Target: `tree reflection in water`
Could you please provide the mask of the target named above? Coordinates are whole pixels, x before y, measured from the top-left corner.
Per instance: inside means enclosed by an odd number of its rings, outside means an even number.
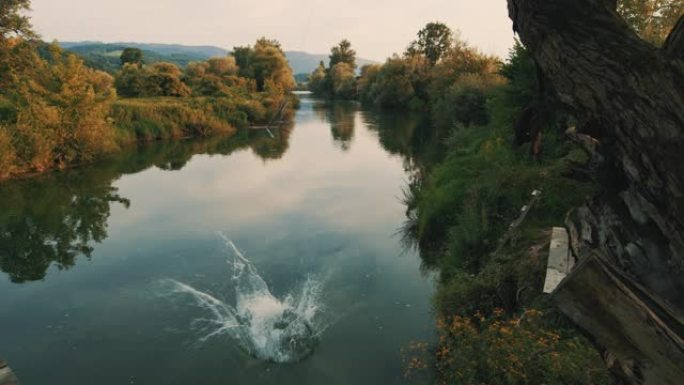
[[[129,200],[119,195],[113,183],[123,175],[137,173],[154,166],[164,170],[174,171],[182,169],[195,154],[227,155],[240,150],[250,149],[264,160],[280,158],[287,151],[292,128],[291,124],[274,131],[274,138],[263,132],[244,130],[231,137],[219,136],[202,140],[164,142],[135,146],[112,158],[98,164],[24,180],[2,182],[0,186],[0,269],[7,274],[12,282],[21,283],[45,279],[48,268],[53,264],[60,270],[74,266],[79,256],[92,257],[95,243],[100,243],[107,238],[107,222],[110,216],[113,203],[118,203],[127,208],[132,204]]]
[[[418,249],[421,257],[423,269],[428,270],[434,267],[435,261],[435,252],[425,245],[418,245],[417,238],[418,220],[416,211],[418,198],[430,169],[441,160],[445,152],[445,140],[449,133],[447,129],[439,129],[432,125],[429,119],[425,114],[402,111],[368,111],[362,113],[362,119],[367,127],[377,133],[379,141],[385,150],[402,158],[404,169],[408,177],[407,183],[403,191],[403,202],[406,206],[406,220],[399,232],[406,249]]]
[[[331,129],[331,134],[335,144],[344,151],[348,151],[351,147],[355,132],[355,119],[359,107],[358,103],[350,101],[337,101],[334,100],[323,103],[318,103],[314,104],[314,108],[321,120],[329,124]]]

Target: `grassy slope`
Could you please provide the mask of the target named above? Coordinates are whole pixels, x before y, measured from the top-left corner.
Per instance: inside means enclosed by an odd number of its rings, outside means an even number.
[[[542,161],[531,160],[525,149],[511,148],[511,119],[498,117],[487,127],[457,128],[447,140],[447,154],[444,160],[431,170],[421,189],[412,190],[407,197],[407,204],[417,209],[406,229],[419,242],[425,264],[440,272],[439,286],[434,300],[440,323],[435,367],[444,383],[494,383],[603,384],[611,382],[599,355],[571,324],[548,304],[542,292],[551,226],[562,226],[566,212],[594,193],[594,185],[565,177],[572,163],[585,162],[586,155],[563,140],[562,135],[547,131],[544,141],[545,152]],[[493,256],[498,242],[536,189],[542,190],[541,199],[515,234],[511,243]],[[525,352],[547,351],[536,360],[526,360]],[[532,326],[521,321],[535,313],[538,319]],[[528,376],[538,373],[534,381]]]

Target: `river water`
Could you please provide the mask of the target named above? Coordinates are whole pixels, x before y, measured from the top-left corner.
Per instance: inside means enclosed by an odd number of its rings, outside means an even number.
[[[401,194],[415,169],[405,141],[416,126],[400,115],[380,116],[351,104],[327,104],[305,95],[293,123],[275,131],[273,138],[264,132],[246,132],[235,136],[140,146],[99,164],[39,178],[0,183],[0,357],[10,364],[24,385],[63,384],[75,385],[144,384],[403,384],[402,350],[413,341],[431,340],[434,330],[430,304],[434,280],[423,272],[416,252],[403,249],[399,230],[406,218]]]

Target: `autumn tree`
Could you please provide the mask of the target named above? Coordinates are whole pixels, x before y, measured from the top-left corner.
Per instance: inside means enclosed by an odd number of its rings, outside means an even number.
[[[255,82],[249,79],[238,76],[240,71],[239,67],[237,66],[235,57],[229,56],[227,57],[215,57],[203,62],[190,63],[186,69],[184,79],[195,95],[212,96],[230,96],[234,90],[239,90],[246,92],[254,92],[256,88]]]
[[[159,62],[147,67],[147,78],[145,84],[145,94],[152,96],[166,96],[179,97],[188,96],[192,93],[187,86],[181,79],[183,74],[180,68],[176,64],[164,62]]]
[[[351,99],[355,97],[356,91],[356,78],[354,68],[349,64],[345,62],[339,62],[330,69],[330,75],[332,90],[335,97],[343,99]]]
[[[60,168],[71,164],[91,161],[97,156],[114,148],[113,131],[106,118],[112,101],[117,96],[112,87],[112,77],[105,73],[93,70],[85,66],[82,60],[73,55],[66,55],[54,44],[50,49],[50,60],[44,60],[34,52],[30,72],[22,74],[10,96],[15,108],[15,118],[8,124],[7,129],[11,135],[16,157],[15,164],[16,168],[42,171],[53,168]]]
[[[115,84],[119,94],[126,97],[144,97],[165,96],[178,97],[187,96],[191,94],[189,87],[182,81],[183,74],[180,68],[173,63],[159,62],[148,66],[140,64],[130,63],[126,63],[116,77]]]
[[[679,18],[684,12],[684,1],[678,0],[618,0],[617,11],[634,30],[645,40],[656,45],[662,45]]]
[[[322,61],[310,77],[310,82],[309,89],[313,92],[319,94],[342,99],[353,99],[356,95],[356,52],[351,48],[351,44],[348,40],[344,39],[337,45],[331,48],[331,53],[329,57],[329,67],[326,69]]]
[[[27,66],[30,56],[28,46],[24,43],[36,37],[32,29],[29,19],[21,13],[28,11],[30,6],[30,0],[3,0],[0,4],[0,94],[7,89],[13,75],[19,68]]]
[[[290,67],[285,54],[279,42],[275,40],[260,38],[253,47],[236,47],[232,54],[235,59],[237,65],[240,69],[239,74],[244,77],[255,79],[257,91],[265,91],[267,83],[286,91],[290,91],[294,89],[296,85],[291,67]]]

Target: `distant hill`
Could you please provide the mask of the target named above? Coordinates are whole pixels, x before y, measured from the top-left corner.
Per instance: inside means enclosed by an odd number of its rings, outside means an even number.
[[[146,63],[153,63],[163,61],[171,62],[183,67],[194,61],[201,61],[213,56],[225,56],[228,51],[215,47],[188,47],[177,45],[149,44],[127,43],[112,43],[84,42],[80,43],[66,42],[59,42],[60,46],[82,57],[86,64],[94,68],[109,72],[114,72],[120,68],[120,56],[122,51],[127,47],[138,48],[142,50],[144,55],[144,59]]]
[[[326,54],[312,54],[300,51],[286,51],[286,54],[291,67],[296,74],[300,74],[304,73],[309,74],[315,70],[321,61],[323,61],[327,67],[329,60],[329,56]],[[377,62],[370,60],[361,58],[357,58],[357,64],[359,68],[368,64],[376,64]]]
[[[83,57],[87,64],[91,67],[110,72],[116,71],[120,65],[119,57],[123,49],[129,47],[142,49],[146,63],[166,61],[175,63],[183,67],[193,61],[201,61],[212,57],[228,55],[229,50],[213,46],[190,46],[174,44],[128,43],[107,43],[88,41],[82,42],[59,42],[60,46]],[[314,71],[320,62],[328,63],[328,54],[312,54],[300,51],[285,51],[286,55],[295,74],[308,74]],[[360,57],[356,62],[360,67],[366,64],[376,63]]]

